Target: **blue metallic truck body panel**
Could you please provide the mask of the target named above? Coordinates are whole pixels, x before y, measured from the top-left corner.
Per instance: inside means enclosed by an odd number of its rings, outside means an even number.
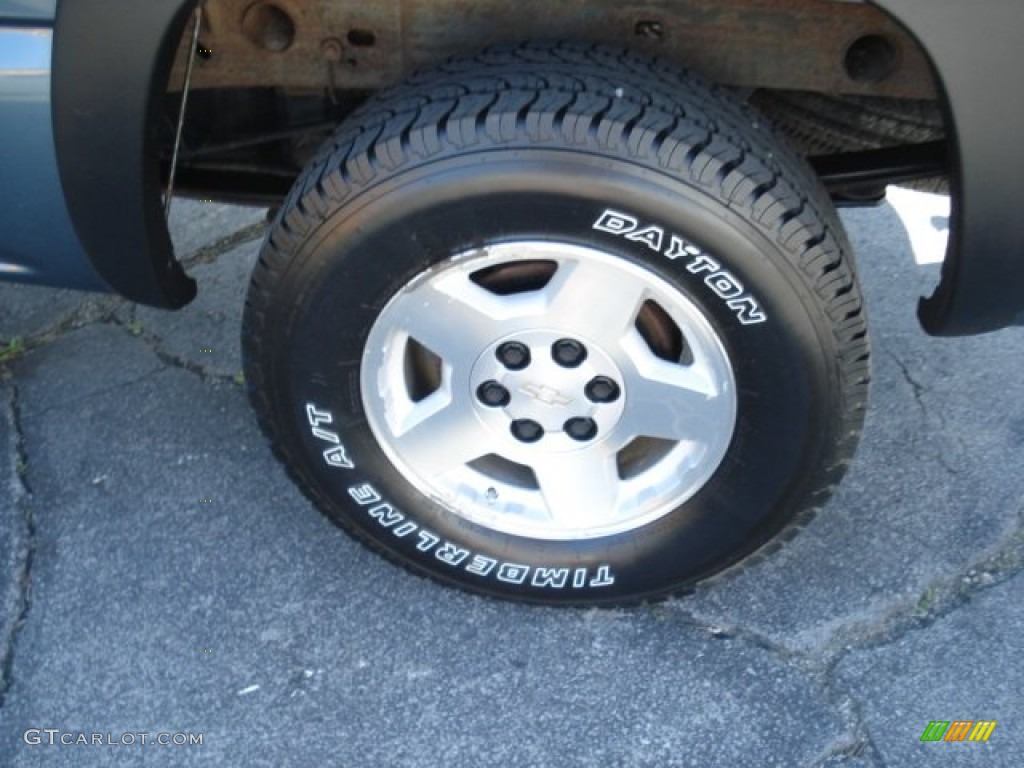
[[[52,21],[55,16],[57,0],[0,0],[0,27],[5,22],[10,20],[17,21],[28,21],[33,22]]]
[[[108,289],[92,268],[70,221],[60,181],[51,117],[51,87],[50,66],[53,31],[45,27],[0,28],[0,230],[3,234],[0,249],[0,277],[8,280],[54,284],[85,289]]]

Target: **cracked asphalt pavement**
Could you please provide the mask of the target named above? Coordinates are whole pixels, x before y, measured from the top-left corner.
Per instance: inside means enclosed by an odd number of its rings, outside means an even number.
[[[135,306],[112,297],[13,285],[0,285],[0,765],[456,766],[1018,766],[1024,750],[1022,637],[1024,633],[1024,331],[1018,329],[967,339],[930,339],[918,328],[913,307],[936,281],[941,245],[944,200],[905,192],[881,208],[843,212],[861,267],[873,330],[873,391],[861,447],[842,487],[813,523],[779,552],[751,567],[726,573],[686,597],[630,610],[555,610],[494,602],[455,592],[406,574],[355,544],[311,507],[273,459],[244,397],[237,337],[247,278],[264,229],[261,210],[177,202],[172,227],[177,246],[201,285],[198,301],[177,314]],[[26,743],[31,728],[77,734],[202,733],[202,746],[60,746]],[[988,743],[921,743],[931,720],[997,721]]]

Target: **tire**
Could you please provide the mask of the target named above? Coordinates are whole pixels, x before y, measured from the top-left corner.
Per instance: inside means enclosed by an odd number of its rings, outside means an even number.
[[[785,134],[796,151],[808,157],[858,151],[941,140],[945,134],[940,107],[936,101],[860,96],[841,96],[799,91],[764,90],[754,93],[750,101]],[[948,178],[944,175],[900,183],[901,186],[935,194],[949,194]]]
[[[451,61],[372,98],[337,133],[298,180],[269,234],[250,284],[243,329],[246,381],[262,427],[298,485],[338,525],[397,564],[450,585],[496,597],[551,604],[616,604],[679,593],[756,551],[767,552],[804,525],[838,482],[853,452],[863,415],[869,373],[865,314],[844,233],[827,196],[810,172],[751,111],[723,91],[661,62],[608,46],[558,44],[499,48]]]

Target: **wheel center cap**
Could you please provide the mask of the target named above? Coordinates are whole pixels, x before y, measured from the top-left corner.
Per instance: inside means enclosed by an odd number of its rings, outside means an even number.
[[[539,384],[532,382],[527,382],[520,387],[519,391],[525,395],[534,399],[546,405],[563,407],[571,405],[574,401],[572,398],[563,394],[558,390],[543,384]]]
[[[602,349],[582,336],[562,331],[540,329],[514,333],[497,340],[482,352],[473,366],[470,382],[478,416],[504,442],[521,447],[530,443],[530,449],[559,452],[583,448],[607,437],[619,422],[624,408],[623,376],[612,358]]]

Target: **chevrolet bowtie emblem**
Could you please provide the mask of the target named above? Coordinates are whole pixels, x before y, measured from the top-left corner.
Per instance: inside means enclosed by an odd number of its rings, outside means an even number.
[[[519,391],[542,403],[551,406],[566,406],[572,403],[573,399],[564,395],[558,390],[548,386],[531,383],[527,383],[520,387]]]

